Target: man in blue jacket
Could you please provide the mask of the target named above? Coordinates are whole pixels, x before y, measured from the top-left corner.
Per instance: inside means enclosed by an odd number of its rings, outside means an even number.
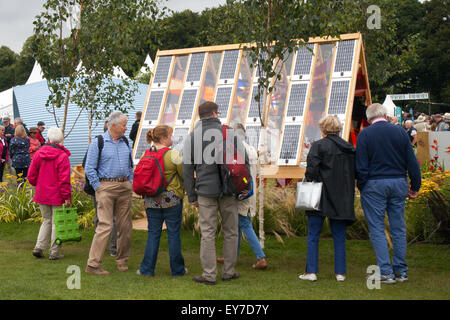
[[[405,203],[406,197],[416,198],[421,185],[421,174],[419,165],[406,132],[403,128],[387,122],[386,117],[386,109],[383,105],[376,103],[368,107],[366,113],[367,118],[371,125],[360,133],[357,140],[356,157],[357,185],[361,194],[361,204],[364,211],[368,226],[371,240],[375,253],[381,276],[379,280],[383,283],[392,284],[409,280],[406,273],[408,269],[406,262],[406,228],[404,214]],[[386,211],[388,216],[393,246],[393,254],[392,265],[390,261],[389,250],[385,235],[385,225],[384,221]],[[407,172],[410,178],[411,184],[409,188],[406,176]]]

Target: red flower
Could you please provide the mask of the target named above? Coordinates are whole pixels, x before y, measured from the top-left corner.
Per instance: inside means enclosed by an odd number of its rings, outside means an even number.
[[[434,166],[430,166],[429,170],[434,170],[435,167]]]
[[[422,161],[418,160],[418,163],[421,164],[421,162]],[[449,152],[450,152],[450,151],[446,151]]]
[[[436,160],[433,159],[431,159],[430,162],[432,163]]]
[[[432,144],[431,148],[435,149],[437,148],[433,145]]]
[[[437,140],[433,140],[434,144],[437,144]]]

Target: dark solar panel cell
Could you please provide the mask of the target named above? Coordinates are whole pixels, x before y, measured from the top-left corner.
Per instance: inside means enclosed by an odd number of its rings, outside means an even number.
[[[301,125],[286,125],[284,131],[283,139],[279,159],[297,159],[298,148],[301,131]]]

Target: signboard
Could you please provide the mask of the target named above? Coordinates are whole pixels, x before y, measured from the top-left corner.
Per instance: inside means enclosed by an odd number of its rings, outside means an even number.
[[[425,100],[429,99],[429,93],[413,93],[409,94],[400,94],[388,95],[390,96],[392,100]]]

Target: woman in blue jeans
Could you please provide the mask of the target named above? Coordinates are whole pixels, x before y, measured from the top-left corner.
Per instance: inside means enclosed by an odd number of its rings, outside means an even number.
[[[255,216],[256,212],[256,198],[255,195],[238,202],[238,222],[239,226],[238,233],[238,252],[237,257],[239,254],[242,232],[244,234],[249,244],[257,259],[257,263],[252,265],[252,268],[256,270],[261,270],[267,268],[268,264],[264,253],[252,225],[251,218]],[[245,127],[240,123],[236,123],[233,128],[238,136],[242,141],[249,159],[250,171],[254,188],[254,194],[256,193],[256,186],[254,177],[256,177],[257,173],[258,154],[255,148],[245,142]],[[218,258],[218,263],[223,263],[223,258]]]
[[[303,280],[316,281],[318,272],[318,257],[319,239],[325,217],[329,218],[334,245],[335,276],[337,281],[344,281],[346,276],[346,257],[345,242],[347,226],[355,221],[354,206],[355,176],[355,151],[352,145],[339,137],[342,126],[341,122],[337,116],[327,116],[319,121],[319,125],[323,138],[313,143],[307,157],[307,166],[305,177],[307,181],[315,181],[323,183],[320,207],[321,211],[307,211],[308,219],[307,254],[306,272],[298,277]]]
[[[181,250],[181,240],[180,236],[184,190],[184,186],[182,176],[182,158],[179,152],[175,150],[169,149],[172,144],[172,137],[173,129],[166,125],[159,125],[148,132],[146,137],[149,144],[153,143],[152,147],[153,151],[165,152],[163,156],[164,175],[168,185],[165,190],[160,195],[155,197],[145,196],[145,205],[148,222],[148,235],[144,257],[141,263],[140,269],[135,272],[139,275],[154,276],[163,222],[166,223],[169,247],[170,265],[173,276],[182,276],[188,272],[184,264],[184,260]]]

